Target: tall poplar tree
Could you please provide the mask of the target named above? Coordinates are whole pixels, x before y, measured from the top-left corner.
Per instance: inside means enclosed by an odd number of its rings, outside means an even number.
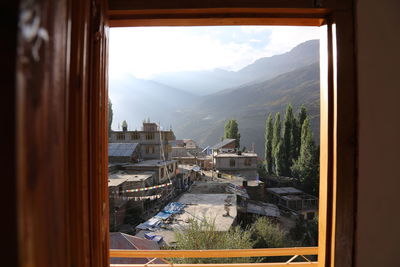
[[[278,146],[281,141],[281,121],[280,114],[278,111],[275,115],[275,118],[273,130],[272,148],[273,166],[273,171],[276,175],[277,174],[276,169],[277,164],[277,160],[278,160],[279,166],[281,166],[280,159],[277,159],[275,157],[275,153]]]
[[[285,117],[283,124],[283,151],[284,149],[283,158],[283,164],[282,174],[285,176],[291,176],[291,169],[290,169],[293,163],[293,157],[295,149],[294,133],[295,121],[291,104],[288,104],[286,108]]]
[[[237,121],[234,119],[230,119],[232,120],[228,120],[224,127],[224,139],[236,139],[235,146],[238,150],[240,147],[240,135]]]
[[[285,153],[282,140],[280,140],[274,150],[274,160],[275,174],[278,176],[283,176],[284,174],[284,153]]]
[[[307,110],[305,106],[303,105],[302,105],[297,115],[297,118],[295,118],[295,123],[293,128],[294,144],[294,149],[293,160],[297,160],[298,156],[299,157],[301,142],[301,136],[302,126],[304,121],[307,117]]]
[[[306,118],[303,123],[302,127],[301,138],[301,144],[299,158],[297,159],[292,167],[292,171],[295,176],[299,178],[300,185],[304,191],[315,196],[318,196],[318,188],[319,159],[317,154],[317,150],[313,138],[313,134],[311,130],[309,118]]]
[[[266,121],[265,138],[265,154],[266,170],[268,174],[271,174],[273,169],[273,155],[272,150],[273,130],[273,121],[272,116],[270,113]]]

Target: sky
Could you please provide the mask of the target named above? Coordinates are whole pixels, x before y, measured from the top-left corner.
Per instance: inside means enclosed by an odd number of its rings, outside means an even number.
[[[252,63],[259,58],[285,53],[302,42],[313,39],[319,39],[319,27],[269,26],[203,26],[201,27],[150,27],[110,28],[109,72],[110,78],[116,78],[120,75],[131,74],[137,78],[148,79],[157,74],[166,72],[195,71],[222,69],[236,71]]]

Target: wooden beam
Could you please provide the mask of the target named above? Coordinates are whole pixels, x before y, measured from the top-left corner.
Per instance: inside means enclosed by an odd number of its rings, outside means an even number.
[[[110,257],[127,258],[137,257],[177,258],[215,258],[238,257],[245,257],[268,256],[281,256],[304,255],[318,255],[318,247],[294,247],[292,248],[278,248],[256,249],[243,249],[221,250],[124,250],[110,249]]]
[[[133,27],[140,26],[140,27],[147,26],[212,26],[223,25],[227,26],[254,25],[264,25],[287,26],[319,26],[323,23],[323,19],[305,18],[235,18],[192,18],[188,19],[187,18],[183,19],[126,19],[110,20],[110,27]]]
[[[299,267],[309,267],[318,266],[318,262],[293,262],[289,263],[284,262],[280,263],[241,263],[233,264],[231,263],[223,264],[172,264],[174,265],[168,264],[152,264],[148,265],[142,264],[111,264],[110,267],[166,267],[280,267],[284,266],[288,267],[292,266]]]
[[[317,8],[347,9],[352,8],[352,1],[344,0],[269,0],[217,0],[209,1],[187,0],[183,1],[177,0],[162,1],[158,0],[109,0],[110,10],[120,10],[124,9],[128,10],[139,9],[178,9],[201,8],[306,8],[310,9]]]
[[[152,10],[145,9],[141,10],[109,10],[108,13],[111,27],[148,26],[202,26],[225,25],[287,25],[310,26],[321,26],[324,18],[331,11],[328,9],[316,9],[276,8],[204,8],[202,9],[170,9],[164,10],[160,9]]]

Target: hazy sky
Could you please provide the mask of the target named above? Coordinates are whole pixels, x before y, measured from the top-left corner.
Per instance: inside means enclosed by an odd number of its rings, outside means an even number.
[[[140,78],[148,79],[153,75],[158,73],[167,72],[201,70],[211,70],[217,68],[229,70],[238,70],[247,65],[253,63],[256,59],[284,53],[288,51],[295,46],[307,40],[319,38],[319,27],[267,26],[214,26],[212,27],[146,27],[124,28],[110,28],[109,70],[111,78],[116,78],[120,75],[128,73]]]

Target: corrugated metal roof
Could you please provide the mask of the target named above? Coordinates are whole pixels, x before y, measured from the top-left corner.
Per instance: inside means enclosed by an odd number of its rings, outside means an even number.
[[[134,236],[118,232],[110,232],[110,249],[121,249],[142,250],[161,250],[157,242]],[[146,258],[110,258],[110,264],[145,264],[152,259]],[[161,264],[166,263],[158,259],[152,263]]]
[[[268,188],[267,191],[271,191],[272,192],[280,195],[295,194],[301,194],[304,192],[300,190],[293,187],[278,187],[276,188]]]
[[[226,139],[222,141],[213,146],[212,149],[219,149],[228,144],[232,142],[236,141],[236,139]]]
[[[271,217],[278,217],[280,216],[280,212],[279,208],[275,205],[268,203],[252,201],[248,201],[247,208],[247,212]]]
[[[109,143],[108,146],[108,156],[111,157],[115,156],[116,157],[128,157],[132,155],[138,145],[138,143]]]

